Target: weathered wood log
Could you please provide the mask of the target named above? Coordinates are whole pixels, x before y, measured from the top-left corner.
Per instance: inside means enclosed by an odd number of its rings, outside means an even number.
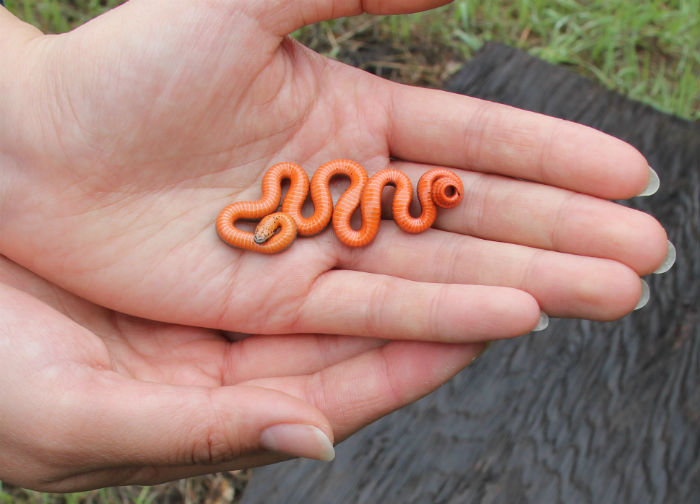
[[[553,319],[547,331],[495,344],[480,360],[430,396],[373,424],[339,446],[334,463],[293,461],[255,470],[243,503],[636,503],[700,503],[700,123],[677,119],[608,91],[572,73],[501,45],[488,45],[445,87],[453,91],[493,100],[591,125],[632,143],[645,154],[662,179],[661,189],[654,197],[633,199],[629,204],[654,214],[665,226],[678,251],[677,265],[667,274],[648,277],[652,298],[645,308],[615,323]]]

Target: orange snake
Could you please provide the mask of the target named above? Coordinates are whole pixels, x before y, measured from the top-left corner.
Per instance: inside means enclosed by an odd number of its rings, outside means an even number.
[[[422,209],[421,215],[415,218],[410,215],[409,208],[412,197],[412,188],[410,180],[403,172],[390,168],[379,171],[369,179],[364,168],[354,161],[339,159],[323,163],[315,173],[310,183],[307,175],[299,165],[289,162],[276,163],[265,173],[262,183],[262,198],[257,201],[245,201],[232,203],[221,211],[216,222],[217,232],[225,242],[235,247],[268,254],[281,252],[291,245],[297,235],[310,236],[321,232],[328,224],[332,217],[334,231],[339,240],[348,246],[357,247],[368,245],[377,234],[381,217],[381,194],[385,185],[392,184],[396,186],[392,207],[394,220],[401,229],[410,233],[420,233],[433,225],[437,211],[436,207],[452,208],[462,200],[464,190],[461,179],[454,173],[446,169],[438,168],[429,170],[419,180],[417,190]],[[350,178],[350,187],[339,197],[334,210],[329,185],[330,179],[337,175],[344,175]],[[255,220],[262,218],[253,234],[234,227],[238,219]],[[314,214],[309,219],[302,216],[301,210],[310,188]],[[350,226],[350,218],[359,205],[361,209],[362,223],[358,231]],[[277,212],[282,193],[281,184],[284,179],[289,179],[291,184],[282,204],[281,212]]]

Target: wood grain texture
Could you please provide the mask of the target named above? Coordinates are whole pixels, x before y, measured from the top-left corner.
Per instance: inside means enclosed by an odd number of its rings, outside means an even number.
[[[664,224],[677,248],[677,263],[669,273],[648,277],[652,298],[645,308],[615,323],[553,320],[546,332],[496,343],[480,360],[430,396],[373,424],[339,446],[335,462],[291,461],[256,470],[242,502],[247,503],[592,503],[700,503],[700,123],[678,120],[605,90],[580,77],[501,45],[487,45],[446,87],[451,90],[541,112],[594,126],[632,143],[644,153],[661,177],[661,189],[654,197],[632,199],[630,205],[652,213]]]

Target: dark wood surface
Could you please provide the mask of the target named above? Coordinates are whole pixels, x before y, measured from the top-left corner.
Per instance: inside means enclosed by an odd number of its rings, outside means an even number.
[[[271,503],[700,503],[700,123],[679,120],[605,90],[576,75],[501,45],[488,45],[445,86],[448,90],[493,100],[591,125],[632,143],[645,154],[662,179],[661,190],[653,197],[630,200],[630,205],[652,213],[662,222],[679,251],[676,265],[669,273],[648,277],[652,298],[645,308],[615,323],[553,319],[547,331],[495,344],[481,359],[433,394],[376,422],[340,445],[333,464],[296,460],[256,470],[243,498],[244,504]]]

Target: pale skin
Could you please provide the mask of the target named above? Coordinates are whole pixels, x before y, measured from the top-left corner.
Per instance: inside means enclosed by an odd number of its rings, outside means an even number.
[[[47,37],[0,8],[0,217],[2,229],[0,275],[0,479],[36,489],[62,491],[132,483],[149,484],[193,475],[268,463],[287,455],[329,458],[328,440],[338,442],[379,417],[429,393],[471,362],[488,340],[519,336],[535,328],[542,310],[551,316],[612,320],[628,314],[640,299],[640,277],[657,269],[667,253],[665,230],[650,216],[606,201],[634,197],[649,183],[648,162],[631,146],[586,127],[466,97],[394,84],[323,58],[285,37],[303,24],[360,13],[399,13],[432,8],[443,1],[251,0],[133,0],[68,34]],[[341,157],[357,160],[371,173],[393,164],[416,179],[431,166],[447,166],[457,171],[465,183],[465,200],[458,208],[441,212],[434,228],[421,235],[407,235],[386,220],[371,247],[347,249],[329,231],[298,241],[277,257],[235,250],[218,240],[213,223],[220,209],[232,201],[259,199],[261,174],[277,161],[295,161],[311,172],[322,162]],[[279,426],[303,426],[297,431],[274,430]]]

